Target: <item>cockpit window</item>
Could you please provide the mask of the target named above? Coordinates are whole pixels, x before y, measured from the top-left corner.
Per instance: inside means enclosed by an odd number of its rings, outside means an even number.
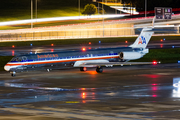
[[[22,60],[22,58],[20,57],[15,57],[17,58],[12,58],[11,62],[12,61],[17,62],[21,62]]]

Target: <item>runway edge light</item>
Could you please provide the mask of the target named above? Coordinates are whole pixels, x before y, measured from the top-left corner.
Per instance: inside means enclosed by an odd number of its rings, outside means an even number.
[[[157,61],[153,61],[153,65],[156,65],[157,63]]]
[[[84,47],[83,46],[82,51],[86,51],[86,48]]]

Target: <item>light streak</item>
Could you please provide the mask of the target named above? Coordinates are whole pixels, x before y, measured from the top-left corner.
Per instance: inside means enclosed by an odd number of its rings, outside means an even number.
[[[4,22],[0,22],[0,26],[12,25],[23,24],[27,24],[33,22],[33,23],[36,22],[36,23],[41,22],[58,21],[68,20],[72,20],[87,19],[102,18],[115,18],[122,17],[126,16],[121,14],[121,15],[112,14],[114,15],[110,14],[108,16],[108,14],[106,15],[99,15],[83,16],[76,16],[64,17],[60,17],[46,18],[34,19],[30,20],[32,19],[22,20],[12,21]]]

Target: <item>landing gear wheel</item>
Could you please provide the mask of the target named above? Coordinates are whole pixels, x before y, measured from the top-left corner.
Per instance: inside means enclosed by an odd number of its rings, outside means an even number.
[[[87,70],[86,67],[80,67],[80,71],[86,71]]]
[[[11,75],[13,77],[17,76],[16,75],[16,72],[12,72]]]
[[[96,68],[96,72],[101,73],[103,72],[103,68],[100,66]]]

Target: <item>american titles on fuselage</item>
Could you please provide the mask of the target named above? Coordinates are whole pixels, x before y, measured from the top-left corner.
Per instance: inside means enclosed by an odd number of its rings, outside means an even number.
[[[44,55],[37,55],[38,60],[40,58],[51,58],[58,57],[58,54],[48,54]]]

